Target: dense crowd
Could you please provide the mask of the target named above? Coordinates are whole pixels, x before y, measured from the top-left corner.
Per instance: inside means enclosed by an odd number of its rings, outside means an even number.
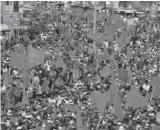
[[[109,53],[115,52],[115,58],[117,63],[117,67],[111,60],[100,61],[99,65],[95,65],[97,56],[93,53],[94,49],[90,47],[93,43],[93,39],[88,38],[88,32],[93,28],[93,24],[88,24],[86,19],[81,19],[77,20],[73,18],[69,23],[64,12],[58,12],[57,15],[61,15],[62,19],[54,22],[53,29],[54,33],[49,32],[48,30],[38,35],[31,32],[29,32],[17,39],[12,38],[11,43],[1,50],[2,54],[1,67],[1,75],[2,79],[1,90],[1,126],[2,130],[53,130],[62,129],[67,130],[76,129],[76,113],[62,108],[64,103],[79,107],[81,111],[81,115],[84,126],[91,130],[97,128],[101,115],[97,110],[96,106],[91,102],[90,97],[91,92],[95,90],[99,91],[103,93],[107,92],[113,84],[112,79],[114,79],[117,85],[118,93],[121,97],[122,101],[122,106],[125,116],[123,120],[118,119],[114,113],[114,112],[112,103],[106,107],[103,119],[99,126],[99,130],[151,130],[153,126],[160,126],[160,122],[157,118],[157,115],[160,111],[160,96],[152,97],[147,107],[143,108],[135,108],[125,107],[126,92],[132,90],[132,86],[136,86],[137,90],[144,96],[148,93],[152,93],[154,86],[148,85],[153,76],[160,76],[160,34],[160,25],[156,19],[157,18],[137,18],[138,22],[134,23],[134,32],[128,36],[128,43],[121,49],[116,47],[109,41],[101,42],[103,43],[97,45],[98,51],[97,53],[103,53],[105,45]],[[22,44],[24,47],[24,53],[27,54],[28,48],[30,45],[35,48],[46,52],[46,57],[44,63],[30,69],[26,72],[28,76],[28,86],[24,88],[22,71],[15,67],[10,65],[10,52],[14,50],[18,50]],[[117,72],[123,68],[127,73],[130,69],[132,79],[128,82],[124,82],[117,79]],[[105,65],[110,65],[114,73],[106,77],[101,76],[101,71]],[[108,20],[97,23],[97,29],[99,34],[103,33],[104,26],[107,24]],[[124,20],[115,33],[116,37],[123,31]],[[63,59],[64,63],[60,64],[57,64],[58,53]],[[9,74],[6,82],[5,80],[5,76]],[[114,39],[113,44],[117,43]],[[27,34],[29,38],[25,38]],[[58,48],[60,52],[56,52]]]

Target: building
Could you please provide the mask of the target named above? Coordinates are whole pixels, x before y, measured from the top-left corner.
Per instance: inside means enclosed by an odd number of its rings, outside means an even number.
[[[32,2],[20,1],[2,1],[1,4],[1,24],[6,25],[9,27],[10,31],[7,35],[7,39],[9,39],[9,41],[12,36],[15,38],[19,37],[19,30],[22,29],[26,29],[26,27],[20,25],[20,21],[23,20],[23,14],[24,10],[31,10],[33,6],[34,5],[30,6],[31,5],[27,3],[31,3]]]

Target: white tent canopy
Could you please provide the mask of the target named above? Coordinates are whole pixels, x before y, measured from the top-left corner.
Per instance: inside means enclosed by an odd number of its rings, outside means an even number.
[[[10,31],[9,27],[7,27],[9,26],[5,24],[1,24],[0,29],[0,31]]]

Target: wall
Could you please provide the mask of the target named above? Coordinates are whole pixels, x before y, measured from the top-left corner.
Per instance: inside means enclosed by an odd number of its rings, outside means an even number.
[[[3,6],[1,7],[2,9],[3,24],[7,24],[11,30],[9,35],[10,39],[12,35],[13,36],[17,38],[19,36],[19,32],[18,32],[19,30],[20,20],[23,16],[23,1],[18,1],[19,3],[18,9],[17,11],[19,12],[15,12],[14,7],[14,1],[3,1],[2,4]]]

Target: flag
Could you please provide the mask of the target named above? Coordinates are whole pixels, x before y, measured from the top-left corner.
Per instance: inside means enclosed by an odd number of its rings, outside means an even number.
[[[21,69],[28,68],[28,63],[27,56],[24,55],[20,53],[16,52],[11,52],[10,63],[12,65],[17,67],[17,69]]]
[[[124,33],[128,32],[127,31],[128,25],[128,21],[125,21],[124,26],[124,30],[125,32]]]
[[[108,23],[109,25],[112,24],[112,14],[110,12],[107,16]]]
[[[108,101],[109,105],[112,105],[114,102],[114,97],[117,95],[115,83],[113,83],[111,87],[109,89],[105,94],[109,102]]]
[[[57,110],[54,110],[54,112],[51,114],[51,118],[52,118],[53,123],[55,123],[55,120],[57,116]],[[53,109],[52,109],[53,110]]]
[[[147,32],[143,32],[142,34],[142,38],[145,39],[149,38],[148,37],[148,36]]]
[[[77,109],[77,113],[76,117],[77,115],[76,122],[76,126],[77,130],[79,130],[83,129],[83,123],[81,117],[81,113],[79,109]]]
[[[87,125],[83,124],[83,121],[81,117],[81,112],[79,108],[75,108],[77,109],[76,120],[76,129],[79,130],[90,130],[85,126]]]
[[[156,120],[159,124],[160,122],[160,112],[158,112],[156,118]]]
[[[87,12],[87,19],[89,23],[93,21],[93,11],[89,10]]]
[[[110,104],[113,104],[114,103],[114,99],[117,95],[117,90],[116,85],[114,81],[112,81],[112,86],[110,88],[108,92],[109,92],[109,98]]]
[[[11,95],[11,89],[7,90],[5,92],[5,107],[7,110],[10,109],[11,105],[10,101],[11,97],[10,99]]]
[[[115,58],[113,56],[113,65],[118,68],[118,64]]]
[[[127,30],[127,36],[130,37],[132,33],[133,35],[134,32],[134,26],[129,26]]]
[[[156,88],[160,87],[160,78],[158,77],[154,77],[149,84],[152,86],[156,87]]]
[[[106,47],[105,45],[104,47],[104,55],[102,56],[102,60],[111,60],[111,57],[109,53],[107,48]]]
[[[141,96],[141,93],[140,93],[138,88],[134,83],[131,87],[131,88],[130,92],[134,92],[139,95]]]
[[[73,52],[72,49],[69,53],[70,58],[75,60],[76,58],[75,49]]]
[[[102,44],[105,40],[106,39],[104,35],[100,35],[99,37],[96,37],[96,43],[98,44]]]
[[[120,48],[124,48],[122,47],[126,46],[127,42],[126,38],[127,40],[126,36],[127,35],[123,32],[120,37],[121,38],[117,38],[116,41],[116,42]]]
[[[154,77],[149,84],[154,87],[155,87],[155,89],[153,95],[154,96],[159,96],[160,94],[160,78],[158,77]]]
[[[87,36],[89,37],[87,38],[94,39],[96,37],[97,39],[97,37],[94,33],[90,31]]]
[[[60,107],[62,107],[62,109],[66,109],[72,112],[77,112],[77,111],[76,107],[71,105],[72,104],[64,104]]]
[[[154,126],[153,125],[152,130],[160,130],[160,127],[156,126]]]
[[[146,107],[148,104],[149,95],[148,94],[144,97],[143,98],[140,94],[139,96],[135,91],[131,92],[127,92],[126,106],[129,107],[137,108],[142,107]]]
[[[46,79],[44,79],[42,86],[42,92],[46,92],[47,93],[49,91],[47,90],[48,88],[49,81]]]
[[[133,52],[131,50],[127,50],[127,57],[128,61],[133,55]]]
[[[127,74],[130,82],[132,79],[132,72],[130,66],[128,69],[128,73]]]
[[[7,72],[4,77],[3,86],[4,88],[4,86],[7,87],[9,82],[8,80],[9,80]]]
[[[109,25],[105,31],[105,35],[107,36],[107,40],[109,41],[113,41],[114,39],[114,33],[115,35],[114,29],[112,25]]]
[[[57,57],[56,68],[62,68],[64,72],[65,70],[66,72],[67,67],[66,69],[66,65],[64,61],[61,57]]]
[[[30,40],[28,36],[29,35],[23,35],[23,39],[26,43],[27,42]]]
[[[61,57],[61,62],[63,70],[64,71],[66,71],[67,68],[65,63],[63,59]]]
[[[18,52],[24,54],[25,54],[25,50],[24,45],[20,44],[17,49]]]
[[[29,99],[27,91],[23,91],[22,102],[22,104],[27,105],[29,104]]]
[[[100,75],[102,76],[100,77],[108,77],[110,75],[111,71],[109,66],[105,66],[102,70]]]
[[[118,67],[118,64],[116,59],[115,58],[116,52],[114,50],[111,54],[110,58],[112,61],[114,66],[117,67]]]
[[[114,96],[118,95],[117,94],[117,85],[114,81],[113,79],[112,84],[112,88],[111,86],[113,95]]]
[[[21,89],[18,87],[16,87],[14,92],[15,96],[20,97],[21,95]]]
[[[118,79],[125,82],[129,81],[129,77],[128,76],[125,72],[124,70],[120,70],[118,74]]]
[[[98,91],[93,91],[91,94],[91,101],[94,102],[98,110],[101,114],[103,114],[106,106],[108,102],[108,99],[104,96]]]
[[[29,49],[28,60],[31,66],[32,63],[32,67],[35,66],[36,66],[40,64],[44,63],[45,56],[45,52],[43,52],[31,47],[29,47]]]
[[[123,120],[123,119],[125,115],[123,111],[122,106],[121,98],[118,94],[115,98],[114,103],[114,112],[117,117],[121,120]]]
[[[29,80],[28,74],[26,70],[23,70],[23,86],[26,88],[28,88],[28,84]]]
[[[160,94],[160,87],[156,88],[158,87],[154,88],[155,89],[153,93],[154,98],[155,97],[158,97]]]
[[[59,49],[58,49],[55,51],[55,55],[57,59],[56,66],[57,68],[61,68],[62,66],[62,62],[61,64],[62,59],[61,61],[62,57],[61,59],[61,53]]]

